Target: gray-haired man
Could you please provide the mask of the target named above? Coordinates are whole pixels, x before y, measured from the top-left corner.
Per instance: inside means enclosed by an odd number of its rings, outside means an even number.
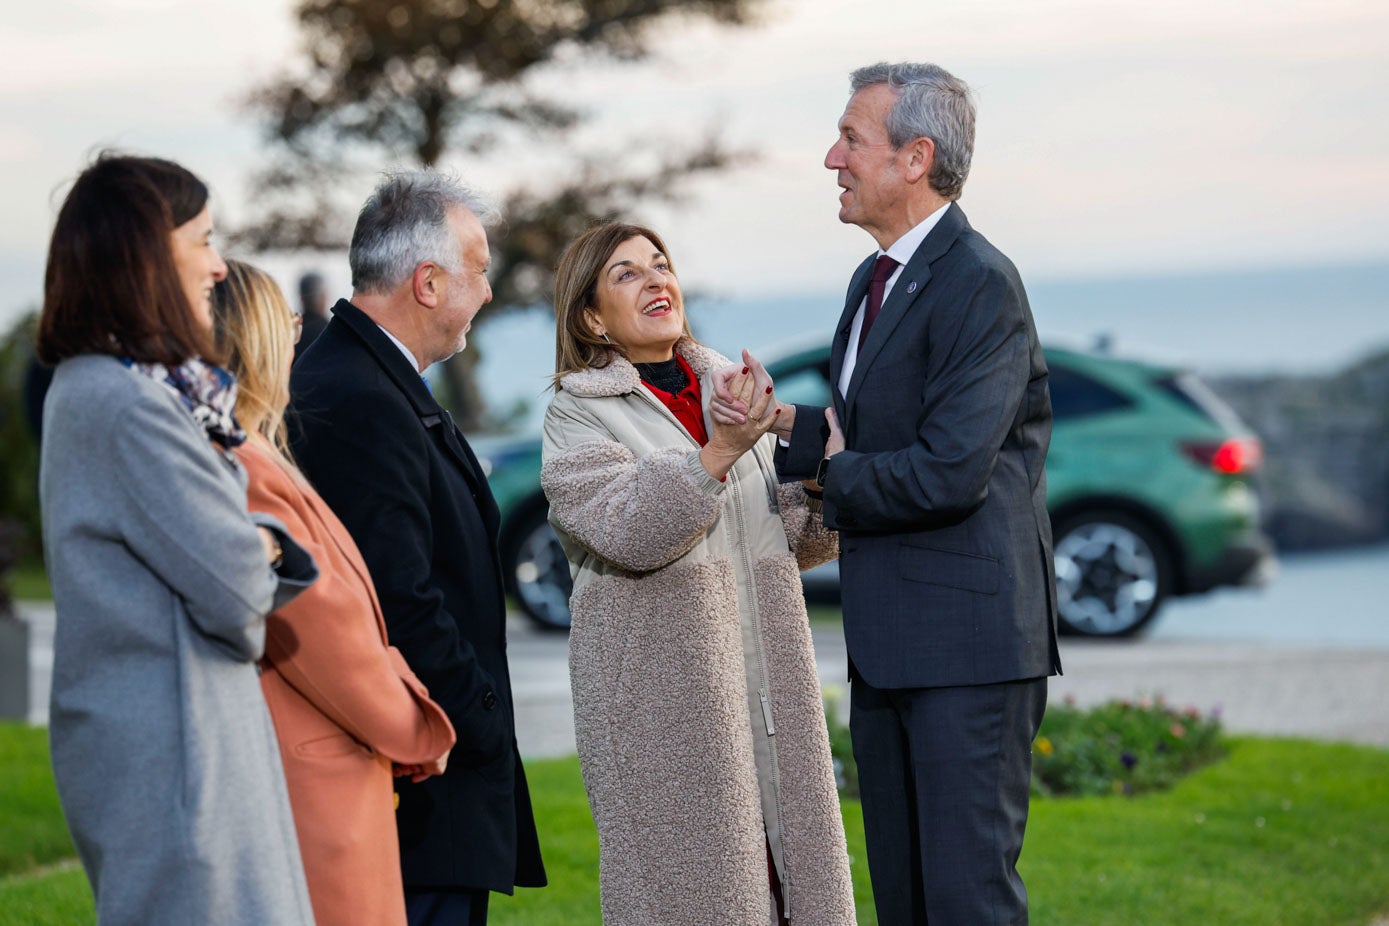
[[[473,319],[492,294],[486,276],[490,258],[484,224],[494,214],[478,197],[444,174],[422,171],[391,175],[376,189],[359,214],[350,252],[354,296],[333,306],[334,320],[292,371],[295,451],[299,464],[357,541],[378,593],[391,640],[448,715],[459,736],[445,775],[416,784],[398,778],[398,828],[410,924],[485,924],[489,890],[511,893],[514,886],[541,886],[545,879],[526,783],[515,741],[513,707],[505,649],[505,602],[497,550],[498,509],[471,448],[420,377],[425,368],[462,350]]]
[[[935,64],[880,64],[851,74],[852,94],[824,162],[841,187],[839,219],[869,231],[879,247],[855,271],[832,347],[833,410],[783,406],[776,429],[783,442],[776,463],[783,479],[811,479],[823,492],[823,521],[840,532],[843,613],[852,687],[851,726],[862,791],[868,857],[879,921],[894,926],[977,926],[1027,923],[1027,896],[1016,868],[1028,813],[1030,749],[1046,704],[1046,678],[1060,669],[1054,629],[1055,597],[1044,467],[1051,429],[1048,375],[1021,280],[1013,264],[969,225],[957,203],[971,163],[975,110],[966,85]],[[723,388],[713,413],[739,414]]]

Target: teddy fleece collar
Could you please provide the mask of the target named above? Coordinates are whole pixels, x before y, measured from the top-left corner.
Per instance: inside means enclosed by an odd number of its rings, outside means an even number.
[[[641,379],[634,365],[614,351],[611,362],[604,368],[590,368],[566,375],[560,381],[562,390],[581,397],[605,397],[625,395],[635,392],[641,388]],[[729,361],[715,351],[700,344],[692,338],[682,337],[675,346],[675,351],[687,361],[696,376],[701,378],[711,370],[727,365]]]

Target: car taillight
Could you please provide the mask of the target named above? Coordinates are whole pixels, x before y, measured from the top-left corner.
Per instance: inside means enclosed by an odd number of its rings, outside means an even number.
[[[1181,449],[1190,459],[1221,474],[1236,475],[1252,472],[1261,465],[1263,457],[1262,444],[1256,437],[1230,438],[1220,442],[1198,442],[1181,444]]]

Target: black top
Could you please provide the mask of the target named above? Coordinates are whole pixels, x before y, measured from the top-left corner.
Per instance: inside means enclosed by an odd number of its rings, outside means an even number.
[[[642,381],[671,394],[678,394],[688,386],[690,381],[685,371],[674,356],[670,360],[648,363],[634,363]]]

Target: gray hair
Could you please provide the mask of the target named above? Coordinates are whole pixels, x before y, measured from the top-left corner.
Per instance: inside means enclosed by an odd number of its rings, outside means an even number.
[[[898,149],[917,138],[928,137],[935,145],[934,161],[928,179],[932,189],[950,201],[958,199],[970,169],[975,132],[975,107],[967,84],[935,64],[902,63],[894,64],[880,63],[853,71],[849,77],[853,93],[870,86],[886,83],[897,98],[886,120],[889,144]]]
[[[431,169],[388,173],[364,204],[358,216],[349,251],[353,289],[360,292],[382,294],[390,292],[406,280],[421,262],[431,261],[453,272],[460,270],[457,242],[448,224],[449,209],[460,206],[474,214],[484,226],[494,224],[499,217],[498,211],[480,194],[462,184],[456,176]]]

